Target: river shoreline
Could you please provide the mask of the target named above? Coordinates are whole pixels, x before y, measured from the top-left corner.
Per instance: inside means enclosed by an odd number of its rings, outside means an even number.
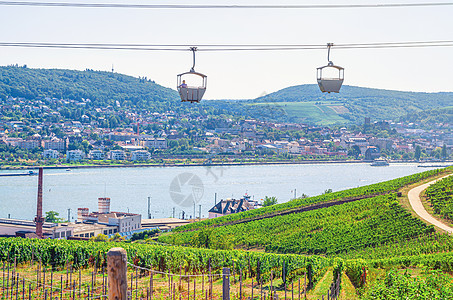
[[[181,167],[204,166],[208,167],[223,166],[245,166],[268,165],[283,165],[328,164],[344,164],[359,163],[368,164],[372,161],[358,160],[331,160],[327,161],[323,160],[311,160],[309,161],[274,161],[252,162],[245,163],[243,162],[234,163],[236,162],[214,163],[207,164],[201,163],[179,164],[170,163],[156,164],[132,164],[110,165],[63,165],[49,166],[43,165],[42,169],[78,169],[101,168],[133,168],[156,167]],[[444,167],[449,166],[453,161],[433,162],[427,162],[423,163],[415,161],[394,160],[389,163],[416,163],[420,164],[420,167],[433,167],[431,166]],[[9,166],[7,167],[0,167],[0,170],[30,170],[38,168],[42,166]]]

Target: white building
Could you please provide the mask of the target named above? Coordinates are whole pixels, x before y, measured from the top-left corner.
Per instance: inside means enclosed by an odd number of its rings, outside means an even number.
[[[94,160],[103,160],[104,158],[104,152],[101,150],[90,150],[89,154],[89,158],[93,159]]]
[[[113,150],[111,151],[110,152],[110,159],[113,160],[126,160],[126,153],[122,150]]]
[[[143,161],[148,160],[151,158],[151,154],[147,151],[145,150],[136,150],[138,151],[133,151],[131,156],[131,160],[136,161]]]
[[[59,156],[59,152],[56,150],[50,149],[46,149],[48,150],[44,150],[42,155],[44,159],[57,159]]]
[[[76,161],[80,160],[84,158],[84,154],[83,151],[79,150],[69,150],[71,151],[67,151],[66,156],[67,161]]]
[[[168,148],[166,139],[164,138],[147,138],[141,141],[142,146],[149,148],[160,149],[166,149]]]
[[[77,221],[82,222],[95,223],[101,225],[111,226],[114,231],[103,232],[108,236],[114,233],[118,232],[123,236],[130,237],[133,233],[142,231],[147,229],[143,229],[141,225],[141,215],[137,214],[121,212],[110,212],[110,198],[98,198],[98,212],[94,212],[90,213],[88,208],[78,208],[78,216]]]

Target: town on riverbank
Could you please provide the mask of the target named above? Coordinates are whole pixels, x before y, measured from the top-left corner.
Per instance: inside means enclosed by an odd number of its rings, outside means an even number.
[[[169,112],[161,113],[146,111],[138,113],[131,110],[116,110],[111,107],[82,110],[86,113],[78,117],[65,117],[59,106],[83,106],[87,101],[51,99],[36,101],[14,98],[9,98],[1,107],[3,116],[0,120],[0,168],[46,166],[60,167],[81,166],[164,166],[226,164],[244,164],[370,161],[380,157],[396,161],[435,161],[448,160],[452,156],[453,136],[448,127],[438,123],[438,128],[427,130],[412,123],[385,121],[372,122],[367,117],[362,125],[336,126],[329,127],[294,123],[284,123],[234,117],[226,119],[218,116],[205,116]],[[26,119],[9,117],[18,114],[31,114],[43,121],[37,122],[32,118]]]

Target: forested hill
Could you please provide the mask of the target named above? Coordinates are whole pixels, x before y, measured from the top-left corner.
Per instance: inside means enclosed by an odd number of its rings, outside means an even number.
[[[333,93],[329,94],[320,92],[318,86],[314,84],[308,85],[301,85],[289,87],[251,101],[255,103],[268,103],[279,104],[282,109],[286,107],[288,118],[305,118],[316,123],[322,123],[326,120],[336,120],[338,123],[363,121],[364,116],[368,116],[375,120],[390,119],[395,121],[400,117],[420,112],[426,110],[451,106],[453,102],[453,92],[428,93],[396,91],[349,86],[345,85],[338,94]],[[295,103],[304,103],[304,110],[300,109],[297,113],[292,113],[291,109],[303,108]],[[318,115],[308,114],[312,106],[316,106],[317,110],[311,110]]]
[[[9,66],[0,66],[0,99],[4,99],[8,96],[30,99],[36,99],[50,97],[78,100],[85,99],[89,99],[97,105],[95,106],[114,105],[118,101],[121,106],[131,106],[139,108],[148,108],[151,103],[159,103],[166,104],[179,101],[178,93],[171,89],[163,87],[145,78],[137,78],[117,73],[101,71],[86,70],[82,71],[58,69],[32,69],[25,67]]]
[[[435,103],[439,106],[446,106],[451,105],[453,94],[453,92],[425,93],[421,92],[411,92],[371,88],[343,85],[341,89],[340,93],[321,93],[317,84],[305,84],[286,88],[256,99],[259,101],[262,99],[271,98],[289,102],[298,101],[345,100],[353,100],[363,98],[390,99],[389,98],[404,100],[411,100],[415,102],[426,102]]]
[[[181,103],[176,91],[159,85],[146,78],[139,78],[112,72],[87,70],[83,71],[56,69],[31,69],[24,66],[0,66],[0,101],[10,96],[24,98],[30,100],[49,98],[72,100],[90,99],[90,107],[105,107],[109,105],[115,107],[141,109],[158,112],[173,111],[180,113],[194,113],[200,115],[228,115],[282,122],[293,122],[323,125],[354,123],[361,123],[366,115],[374,121],[390,119],[396,121],[401,117],[410,120],[412,116],[422,111],[447,107],[453,103],[453,93],[426,93],[404,92],[347,86],[343,86],[339,94],[322,94],[317,85],[302,85],[289,87],[263,97],[252,100],[236,101],[211,101],[205,100],[197,104]],[[444,114],[449,110],[439,110],[441,116],[435,115],[436,119],[447,121],[452,117]]]

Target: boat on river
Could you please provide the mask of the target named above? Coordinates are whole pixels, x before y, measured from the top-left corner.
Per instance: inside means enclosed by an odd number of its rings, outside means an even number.
[[[371,166],[389,166],[389,164],[388,160],[382,157],[380,157],[376,159],[371,163]]]

